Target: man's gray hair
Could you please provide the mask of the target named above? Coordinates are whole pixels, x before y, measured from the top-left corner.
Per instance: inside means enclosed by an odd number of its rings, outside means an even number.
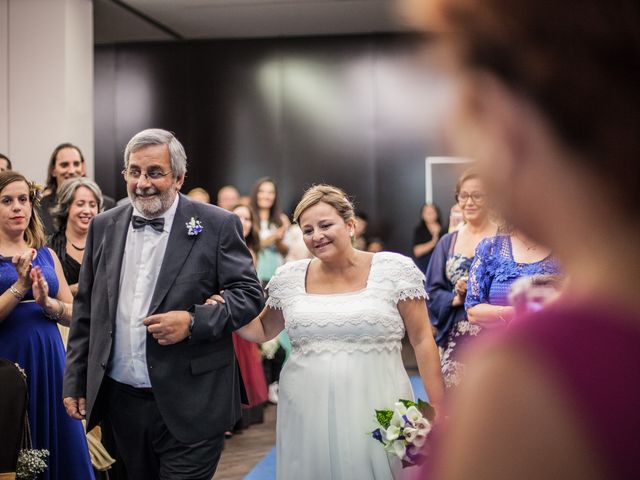
[[[171,167],[174,178],[182,177],[186,174],[187,168],[187,157],[183,146],[171,132],[161,129],[146,129],[133,136],[126,146],[124,154],[124,165],[126,170],[128,167],[130,155],[146,147],[154,145],[167,145],[170,156]]]

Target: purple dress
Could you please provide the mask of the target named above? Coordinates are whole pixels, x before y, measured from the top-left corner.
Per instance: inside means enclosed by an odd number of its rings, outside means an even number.
[[[604,469],[604,479],[640,479],[640,462],[638,456],[640,443],[640,313],[623,310],[615,304],[569,301],[565,299],[538,312],[524,317],[521,321],[512,323],[495,337],[488,339],[488,346],[482,342],[480,350],[502,347],[525,353],[527,359],[539,366],[549,383],[565,397],[564,405],[568,405],[582,432],[586,445]],[[431,449],[428,462],[411,476],[405,478],[433,478],[443,457],[442,438],[446,433],[446,424],[439,424],[432,432],[426,445]],[[546,440],[553,446],[553,437]]]
[[[637,312],[625,312],[615,305],[583,304],[557,304],[510,326],[503,342],[528,350],[531,359],[542,365],[549,378],[557,384],[567,397],[567,402],[577,414],[589,444],[599,457],[607,470],[605,478],[640,479],[640,463],[638,456],[640,445],[640,316]]]
[[[5,358],[17,363],[26,371],[29,395],[28,412],[34,449],[49,449],[50,455],[47,461],[49,468],[38,478],[48,480],[89,480],[94,478],[93,469],[91,465],[85,433],[81,422],[72,419],[66,414],[62,399],[62,384],[65,356],[64,346],[56,323],[45,317],[42,309],[34,300],[30,290],[25,297],[0,324],[0,357]],[[50,296],[54,297],[57,293],[59,285],[55,270],[54,261],[47,247],[40,248],[33,264],[40,267],[49,286]],[[0,292],[7,290],[17,279],[17,273],[11,261],[2,260],[0,264]]]

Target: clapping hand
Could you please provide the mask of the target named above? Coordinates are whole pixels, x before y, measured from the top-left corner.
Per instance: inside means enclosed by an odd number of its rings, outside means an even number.
[[[49,297],[49,289],[48,284],[40,268],[36,266],[31,269],[30,273],[30,277],[32,285],[33,296],[36,303],[45,309],[48,310],[50,306],[48,303]]]
[[[177,343],[188,337],[190,333],[189,330],[191,319],[189,312],[185,311],[172,311],[164,313],[152,315],[144,319],[143,323],[147,327],[147,331],[157,340],[160,345],[169,345]]]
[[[15,266],[18,277],[18,281],[16,283],[16,287],[23,292],[25,292],[32,286],[32,279],[31,275],[32,269],[32,261],[36,258],[37,252],[35,249],[30,249],[22,254],[12,256],[12,262]]]

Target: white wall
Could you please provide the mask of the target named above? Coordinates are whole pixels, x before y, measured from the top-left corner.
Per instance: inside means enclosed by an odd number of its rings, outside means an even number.
[[[87,175],[93,178],[94,164],[93,98],[93,24],[91,0],[0,0],[0,150],[11,158],[15,169],[32,179],[45,182],[48,158],[57,144],[68,141],[76,144],[81,148],[87,162]]]

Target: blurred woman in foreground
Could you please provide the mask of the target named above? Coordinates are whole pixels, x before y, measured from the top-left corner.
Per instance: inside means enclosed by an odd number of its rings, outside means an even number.
[[[477,352],[448,413],[451,421],[443,433],[430,479],[504,479],[547,478],[580,479],[640,478],[637,449],[640,444],[640,298],[635,280],[640,277],[640,220],[637,209],[640,199],[640,116],[637,109],[640,104],[640,3],[636,0],[568,0],[561,2],[539,2],[531,0],[415,0],[413,13],[427,31],[438,33],[458,87],[460,103],[451,133],[461,155],[477,158],[503,215],[530,238],[549,247],[556,254],[569,277],[565,292],[556,303],[514,325],[482,352]]]

